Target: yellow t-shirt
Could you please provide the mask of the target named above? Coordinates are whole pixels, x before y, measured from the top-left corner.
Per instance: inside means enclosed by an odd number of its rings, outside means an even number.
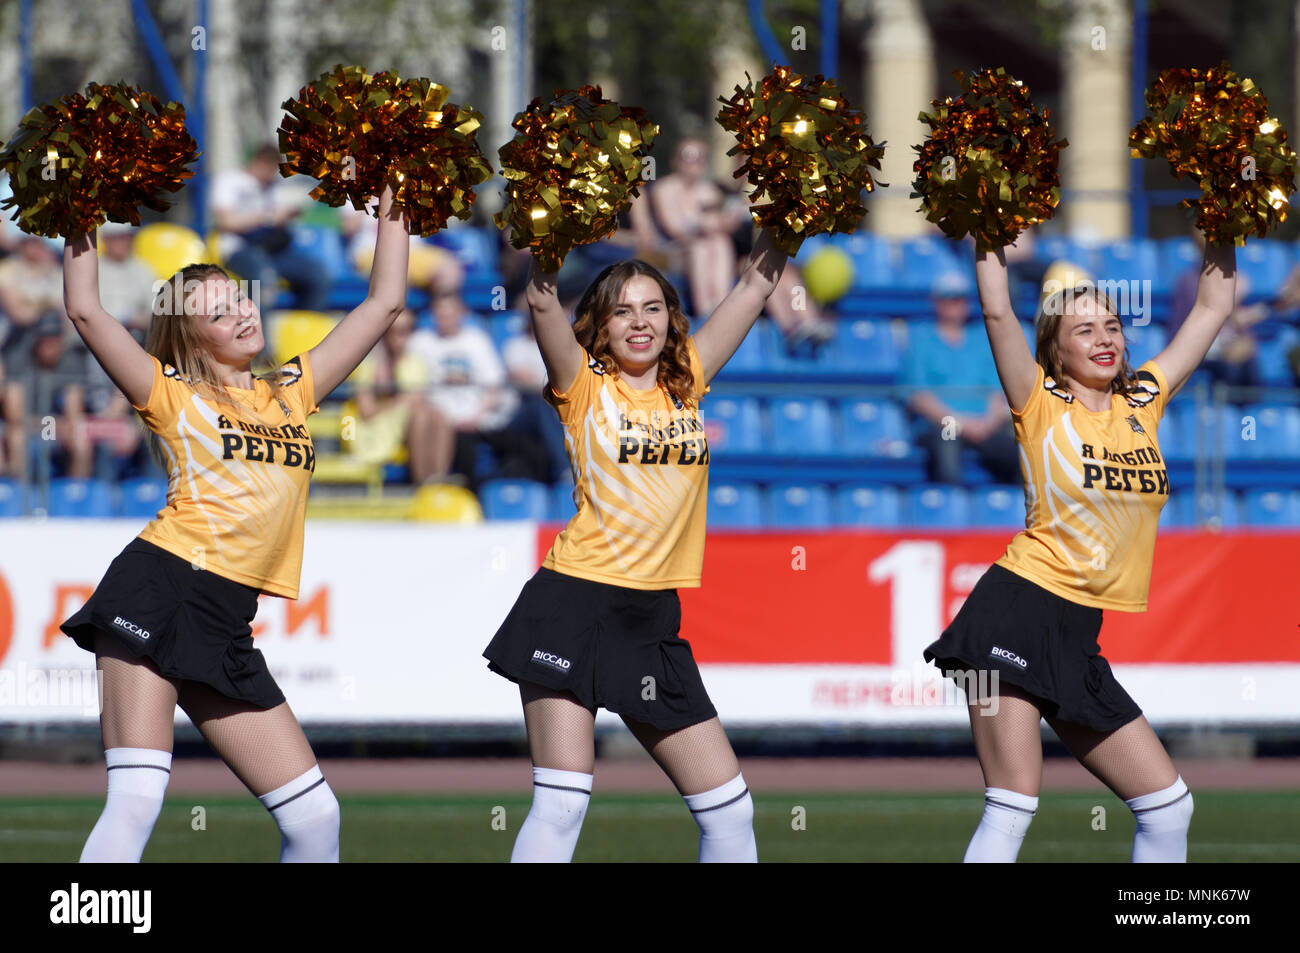
[[[1157,429],[1168,399],[1167,380],[1153,360],[1136,370],[1140,389],[1129,395],[1113,394],[1109,410],[1093,413],[1038,368],[1037,382],[1023,410],[1012,412],[1026,494],[1026,528],[1013,539],[998,564],[1073,602],[1098,608],[1145,612],[1158,520],[1169,493],[1168,473],[1157,443]]]
[[[154,361],[154,380],[147,405],[137,408],[146,425],[161,439],[169,466],[168,504],[139,536],[202,569],[275,595],[297,599],[301,570],[306,502],[315,456],[306,418],[317,411],[312,370],[306,353],[279,367],[281,387],[277,398],[266,381],[258,378],[254,390],[229,389],[240,402],[239,409],[200,397],[172,366]]]
[[[646,391],[632,388],[588,355],[588,360],[566,392],[554,391],[575,481],[576,514],[557,537],[542,565],[557,572],[623,587],[648,590],[699,586],[704,548],[709,452],[697,406],[675,400],[661,387]],[[707,394],[700,360],[692,338],[687,341],[696,394]]]

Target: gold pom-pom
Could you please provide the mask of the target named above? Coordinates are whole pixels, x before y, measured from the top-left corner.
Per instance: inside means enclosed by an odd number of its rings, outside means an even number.
[[[1180,204],[1198,211],[1196,223],[1211,244],[1244,244],[1247,235],[1262,236],[1285,220],[1294,183],[1295,151],[1288,145],[1286,132],[1276,117],[1270,117],[1267,101],[1250,78],[1240,78],[1225,64],[1207,69],[1173,68],[1163,71],[1145,93],[1150,116],[1137,123],[1130,135],[1131,155],[1144,158],[1165,156],[1175,177],[1197,180],[1202,194],[1199,200],[1186,199]]]
[[[162,104],[155,96],[122,83],[107,85],[91,83],[83,93],[72,93],[53,103],[35,107],[22,119],[19,130],[0,152],[0,167],[8,173],[13,194],[1,208],[16,208],[14,219],[24,232],[49,237],[79,237],[108,221],[140,225],[140,207],[162,212],[172,205],[160,193],[177,191],[193,171],[185,167],[197,159],[197,145],[184,126],[184,107],[177,103]]]
[[[974,235],[978,250],[989,251],[1012,243],[1026,227],[1051,219],[1060,200],[1059,152],[1069,144],[1064,139],[1057,141],[1046,109],[1036,110],[1024,85],[999,68],[975,73],[968,79],[959,71],[954,73],[964,89],[958,99],[932,100],[933,113],[921,113],[918,118],[930,126],[930,136],[917,149],[911,198],[921,198],[926,219],[934,223],[951,239]]]
[[[870,169],[879,170],[884,143],[876,145],[867,134],[862,114],[850,108],[834,82],[817,75],[810,82],[786,66],[777,66],[756,85],[736,86],[732,99],[718,98],[724,105],[715,120],[739,140],[727,155],[745,154],[746,162],[734,175],[747,177],[753,188],[752,201],[767,200],[750,211],[756,223],[771,229],[777,246],[794,255],[808,234],[853,233],[866,212],[860,196],[876,188]]]
[[[543,272],[556,272],[572,247],[600,240],[616,231],[618,213],[627,206],[645,180],[642,176],[643,159],[659,130],[640,108],[624,107],[602,97],[600,87],[583,86],[573,90],[558,90],[549,104],[536,97],[511,123],[517,134],[499,150],[503,176],[508,180],[505,208],[494,217],[498,228],[511,227],[511,245],[517,249],[530,248]]]
[[[403,81],[391,71],[372,74],[356,66],[339,66],[310,83],[284,105],[287,114],[279,130],[280,147],[286,158],[281,165],[282,175],[302,174],[319,180],[310,196],[330,206],[340,206],[347,200],[357,209],[365,209],[387,182],[393,186],[395,204],[403,206],[411,234],[428,235],[444,227],[450,217],[469,218],[475,195],[473,188],[492,174],[475,138],[483,117],[473,109],[448,102],[449,90],[424,78]]]

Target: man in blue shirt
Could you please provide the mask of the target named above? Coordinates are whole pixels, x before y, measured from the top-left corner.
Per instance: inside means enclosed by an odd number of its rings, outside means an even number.
[[[983,333],[968,326],[972,285],[968,277],[955,271],[938,274],[930,289],[936,319],[934,323],[922,322],[910,326],[904,383],[910,390],[909,407],[917,417],[915,430],[919,445],[928,451],[931,482],[962,484],[961,452],[965,445],[975,448],[983,465],[999,483],[1018,484],[1020,480],[1019,458],[1008,407],[998,379],[991,351]]]

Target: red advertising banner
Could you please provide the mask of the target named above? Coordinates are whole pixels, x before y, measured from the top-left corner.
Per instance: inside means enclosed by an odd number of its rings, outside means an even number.
[[[698,662],[717,664],[911,665],[950,621],[987,567],[1003,554],[1011,536],[1006,533],[880,533],[798,530],[778,533],[711,532],[707,541],[702,589],[682,589],[683,636],[691,641]],[[1300,534],[1166,532],[1157,541],[1147,613],[1106,612],[1100,638],[1102,651],[1111,662],[1138,664],[1300,662]],[[554,526],[538,534],[541,555],[554,538]]]

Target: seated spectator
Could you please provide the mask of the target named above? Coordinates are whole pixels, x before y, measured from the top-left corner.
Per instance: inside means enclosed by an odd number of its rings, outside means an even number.
[[[417,236],[411,235],[408,257],[408,286],[426,292],[431,296],[459,289],[464,284],[464,270],[454,253],[431,243]],[[372,214],[345,205],[339,209],[340,232],[347,240],[347,256],[350,264],[358,273],[368,275],[372,264],[378,229],[378,219]]]
[[[329,277],[312,257],[293,248],[289,223],[302,212],[301,201],[281,202],[278,195],[280,153],[274,144],[266,144],[256,151],[243,169],[230,170],[219,174],[213,179],[211,204],[217,229],[220,233],[219,249],[225,264],[240,277],[260,282],[260,308],[264,316],[275,306],[280,278],[285,279],[297,297],[298,308],[320,311],[326,307],[329,291]]]
[[[27,418],[32,409],[34,357],[39,322],[50,316],[57,322],[63,316],[61,271],[53,246],[40,237],[23,234],[18,243],[17,251],[0,262],[0,362],[4,367],[3,388],[0,392],[0,406],[5,425],[5,472],[19,480],[27,477]]]
[[[352,456],[377,464],[391,460],[399,448],[406,446],[411,480],[416,486],[437,481],[449,474],[456,435],[448,419],[429,403],[428,394],[431,374],[423,359],[409,348],[416,321],[414,312],[407,308],[399,315],[381,341],[355,372],[357,410],[359,418],[351,448]]]
[[[99,262],[99,278],[101,299],[105,310],[129,329],[134,337],[143,342],[149,326],[154,300],[155,275],[146,263],[134,254],[135,229],[131,225],[109,222],[98,230],[101,247]]]
[[[54,475],[84,478],[92,476],[93,464],[92,448],[85,425],[85,358],[67,345],[77,333],[65,315],[49,310],[36,324],[30,337],[31,349],[22,365],[19,380],[24,392],[24,405],[30,408],[41,440],[38,444],[38,458],[42,464],[51,465]]]
[[[962,483],[961,455],[963,447],[972,446],[997,482],[1013,484],[1020,481],[1019,457],[1008,408],[985,335],[968,328],[972,282],[962,273],[950,272],[939,275],[932,284],[931,295],[936,318],[935,325],[913,324],[910,328],[904,383],[911,390],[909,405],[918,418],[918,441],[929,453],[928,478],[933,482],[955,484]]]
[[[431,305],[434,331],[416,331],[407,346],[424,360],[430,376],[429,401],[451,424],[455,431],[455,447],[451,471],[466,478],[473,490],[484,480],[496,477],[548,480],[546,455],[538,435],[509,428],[518,407],[518,396],[507,384],[505,368],[488,333],[466,323],[469,312],[458,290],[435,297]],[[490,452],[493,462],[483,461],[481,451]]]
[[[518,391],[519,409],[507,429],[528,432],[540,435],[543,448],[547,456],[548,482],[555,483],[565,480],[571,471],[565,447],[564,429],[555,410],[543,398],[543,390],[547,383],[547,372],[529,320],[525,319],[521,332],[508,338],[502,346],[502,353],[510,384]]]

